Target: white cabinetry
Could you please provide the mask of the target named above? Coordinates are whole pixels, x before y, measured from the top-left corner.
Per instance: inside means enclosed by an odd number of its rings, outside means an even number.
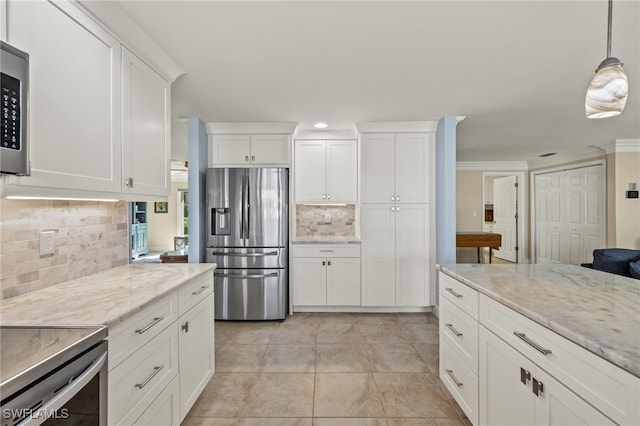
[[[245,167],[250,165],[263,166],[286,167],[290,166],[290,136],[285,134],[215,134],[210,136],[210,150],[209,167],[241,166]]]
[[[123,133],[123,192],[145,195],[169,196],[170,182],[170,84],[139,58],[123,47],[122,57],[123,97]]]
[[[113,327],[109,331],[108,418],[108,425],[144,424],[148,425],[163,424],[179,425],[213,374],[214,367],[213,300],[213,276],[209,273],[195,278]]]
[[[640,380],[605,360],[494,300],[443,273],[440,273],[440,377],[473,424],[490,425],[600,425],[617,424],[636,425],[640,418]]]
[[[379,134],[363,134],[361,140],[361,220],[362,252],[362,301],[365,306],[425,307],[430,305],[430,286],[433,264],[431,257],[430,183],[433,172],[433,146],[429,133],[383,133]]]
[[[430,302],[429,290],[430,274],[429,204],[362,204],[361,209],[362,266],[363,289],[362,300],[364,306],[428,306]]]
[[[121,79],[121,44],[70,1],[19,1],[11,0],[7,2],[8,20],[8,42],[30,54],[29,132],[31,176],[20,177],[6,176],[5,183],[10,185],[95,191],[120,192],[121,188]],[[16,188],[9,188],[6,195],[24,194]]]
[[[293,252],[293,307],[310,306],[360,306],[360,246],[355,245],[294,245]]]
[[[30,54],[30,110],[29,133],[31,176],[3,176],[2,195],[43,196],[93,198],[131,199],[167,197],[169,192],[169,163],[170,147],[169,128],[170,84],[121,45],[119,41],[72,1],[24,1],[8,0],[7,5],[7,41]]]
[[[142,223],[138,224],[131,224],[131,248],[133,256],[138,256],[142,254],[148,254],[148,229],[146,223]]]
[[[295,202],[307,202],[352,203],[357,201],[357,140],[304,140],[295,142]]]

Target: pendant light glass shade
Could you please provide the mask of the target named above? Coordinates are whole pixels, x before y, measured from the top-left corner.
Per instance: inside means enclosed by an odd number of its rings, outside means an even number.
[[[624,109],[628,95],[628,81],[621,62],[615,58],[607,58],[599,67],[589,86],[586,96],[585,103],[586,116],[589,118],[604,118],[619,115]]]
[[[619,115],[624,109],[628,95],[628,79],[622,67],[622,62],[618,59],[611,56],[612,11],[613,0],[608,0],[607,50],[607,56],[605,60],[600,63],[592,80],[587,91],[585,102],[585,110],[587,118],[604,118]]]

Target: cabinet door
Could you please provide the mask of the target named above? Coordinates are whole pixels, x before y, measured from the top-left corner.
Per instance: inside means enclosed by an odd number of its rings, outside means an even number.
[[[320,258],[293,258],[293,304],[297,306],[319,306],[327,304],[326,277],[326,259]]]
[[[339,306],[340,305],[358,306],[361,304],[360,263],[360,259],[356,258],[327,258],[327,305]]]
[[[256,164],[274,166],[282,166],[286,167],[290,164],[289,157],[289,137],[286,135],[250,135],[251,164]]]
[[[156,426],[160,425],[167,426],[178,426],[180,423],[179,388],[179,379],[175,378],[157,398],[153,401],[142,415],[135,421],[134,426]]]
[[[295,144],[295,200],[298,202],[321,202],[326,201],[326,168],[325,141],[297,141]]]
[[[362,267],[362,306],[395,306],[396,302],[395,279],[395,214],[392,210],[393,206],[388,204],[361,205]]]
[[[480,424],[489,426],[500,425],[535,425],[536,417],[535,396],[532,392],[531,378],[535,372],[535,365],[522,355],[488,330],[480,325],[479,344],[479,379],[480,387],[479,391],[480,401],[479,408]],[[525,382],[521,382],[521,375]],[[531,376],[527,376],[527,371]]]
[[[431,174],[429,156],[430,148],[428,135],[423,133],[416,134],[396,134],[395,139],[395,189],[396,201],[399,203],[429,203],[429,174]]]
[[[123,68],[123,187],[126,192],[144,195],[168,196],[170,188],[170,84],[139,58],[123,47],[122,59]]]
[[[210,158],[209,167],[224,165],[236,165],[245,166],[250,164],[250,135],[212,135],[211,140]]]
[[[429,306],[429,300],[429,231],[429,204],[402,204],[395,207],[396,233],[396,271],[395,275],[396,289],[396,306]]]
[[[326,142],[326,184],[327,200],[330,202],[353,203],[357,201],[357,141],[339,141],[331,140]]]
[[[179,318],[180,330],[179,340],[180,378],[180,421],[182,421],[214,373],[214,357],[213,310],[213,296],[209,296]]]
[[[361,153],[362,168],[361,189],[361,203],[384,203],[393,201],[392,197],[395,197],[394,144],[395,139],[393,134],[367,134],[362,136]]]
[[[29,130],[31,177],[6,176],[5,183],[38,187],[113,192],[121,192],[121,79],[121,47],[119,42],[69,1],[11,1],[6,2],[8,20],[7,41],[30,54],[30,113]]]
[[[140,254],[148,254],[148,231],[147,224],[139,224],[136,235],[138,240],[137,248],[138,248]]]

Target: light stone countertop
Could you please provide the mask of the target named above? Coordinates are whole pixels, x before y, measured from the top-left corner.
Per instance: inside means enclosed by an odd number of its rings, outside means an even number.
[[[171,263],[161,264],[129,264],[93,274],[29,293],[0,301],[0,325],[27,325],[31,326],[46,325],[104,325],[111,327],[144,308],[164,295],[203,273],[211,273],[216,266],[212,263]]]
[[[360,240],[353,236],[306,236],[304,237],[297,237],[292,240],[292,244],[361,244]]]
[[[438,265],[439,270],[486,295],[636,376],[640,378],[640,280],[625,277],[573,265],[557,264],[522,264],[516,265],[459,264],[455,265]]]

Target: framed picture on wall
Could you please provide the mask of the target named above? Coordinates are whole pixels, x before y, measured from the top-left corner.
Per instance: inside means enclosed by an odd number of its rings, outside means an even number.
[[[155,202],[154,205],[154,212],[157,213],[168,213],[168,203],[166,202]]]

